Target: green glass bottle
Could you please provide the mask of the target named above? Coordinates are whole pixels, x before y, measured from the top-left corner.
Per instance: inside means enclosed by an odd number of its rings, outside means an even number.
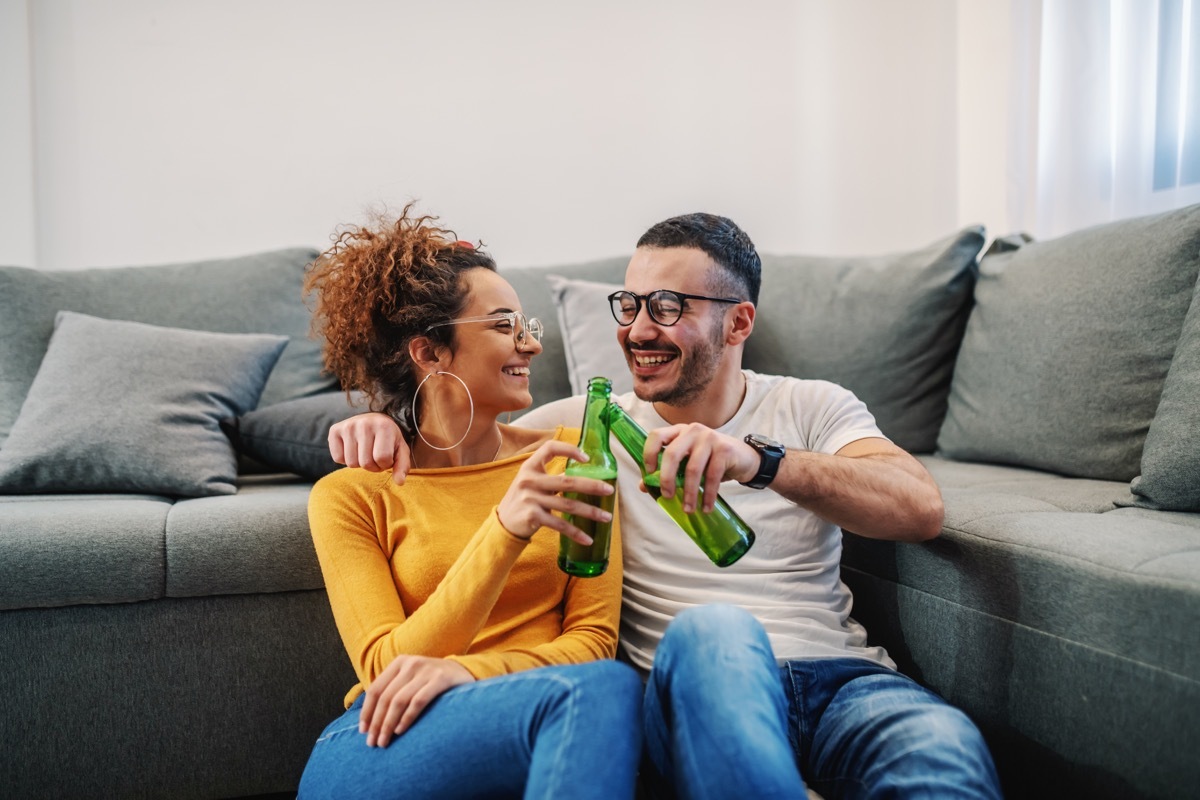
[[[642,459],[647,436],[645,430],[618,404],[609,402],[605,415],[611,432],[642,470],[642,481],[656,501],[701,549],[717,567],[726,567],[734,563],[749,550],[755,540],[754,532],[719,495],[712,513],[701,512],[705,488],[701,487],[697,510],[689,514],[683,511],[680,490],[671,499],[661,495],[661,476],[658,470],[647,474]],[[685,461],[676,477],[677,488],[683,485],[682,471]]]
[[[614,487],[614,493],[607,495],[595,495],[576,493],[565,493],[566,497],[578,500],[614,513],[616,502],[617,461],[611,451],[609,443],[609,428],[604,413],[610,402],[611,380],[601,377],[590,379],[579,446],[590,457],[587,462],[568,461],[565,473],[569,475],[599,479],[607,482]],[[604,573],[608,565],[612,524],[568,514],[565,518],[593,539],[591,546],[584,546],[564,536],[560,536],[558,567],[567,574],[580,577],[594,577]]]

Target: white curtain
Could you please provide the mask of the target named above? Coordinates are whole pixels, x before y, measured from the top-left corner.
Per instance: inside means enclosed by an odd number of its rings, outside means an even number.
[[[1013,0],[1014,63],[1010,163],[1014,169],[1009,188],[1010,219],[1037,238],[1045,239],[1102,222],[1161,211],[1200,202],[1200,0]]]

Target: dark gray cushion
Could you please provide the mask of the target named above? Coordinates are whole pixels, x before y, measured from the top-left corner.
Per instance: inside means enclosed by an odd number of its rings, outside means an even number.
[[[268,376],[287,342],[287,337],[267,334],[228,334],[159,327],[135,322],[109,320],[63,311],[11,434],[0,453],[0,491],[11,493],[81,492],[142,492],[182,496],[197,496],[235,493],[236,453],[219,426],[220,419],[248,411],[256,406]]]
[[[109,319],[129,320],[164,326],[232,333],[275,333],[291,339],[263,392],[262,404],[280,402],[337,387],[333,378],[324,374],[319,342],[309,337],[310,313],[301,296],[304,271],[317,254],[310,249],[288,249],[237,258],[162,266],[64,271],[44,271],[0,266],[0,446],[7,436],[41,362],[59,310],[69,310]]]
[[[1138,474],[1144,439],[1151,423],[1192,296],[1200,264],[1200,204],[1172,212],[1107,224],[982,259],[975,303],[955,367],[948,412],[937,446],[951,458],[1022,465],[1079,477],[1128,481]]]
[[[910,452],[932,452],[943,419],[954,360],[970,304],[977,257],[984,244],[983,228],[971,227],[921,249],[887,256],[847,258],[764,255],[762,289],[754,332],[745,345],[745,365],[754,371],[836,382],[854,392],[873,413],[882,432]]]
[[[239,453],[271,468],[312,478],[319,478],[340,467],[331,457],[327,441],[329,428],[337,422],[368,410],[367,398],[362,393],[335,391],[261,407],[238,417],[222,420],[221,425]]]
[[[1163,388],[1162,396],[1147,435],[1141,461],[1141,475],[1131,483],[1137,504],[1152,509],[1200,512],[1200,282],[1198,282]]]

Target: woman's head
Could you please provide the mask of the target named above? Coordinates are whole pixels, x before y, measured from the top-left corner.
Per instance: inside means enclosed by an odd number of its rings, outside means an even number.
[[[396,220],[378,218],[373,225],[346,228],[312,266],[305,282],[305,292],[315,294],[314,330],[325,339],[325,363],[347,389],[359,389],[370,395],[372,408],[389,414],[408,428],[414,423],[405,412],[419,382],[439,358],[448,366],[458,358],[459,343],[469,331],[491,324],[445,324],[478,310],[479,299],[472,296],[484,288],[490,295],[483,300],[492,304],[508,290],[515,311],[516,295],[497,274],[493,258],[449,230],[436,226],[436,217],[412,215],[411,203]]]

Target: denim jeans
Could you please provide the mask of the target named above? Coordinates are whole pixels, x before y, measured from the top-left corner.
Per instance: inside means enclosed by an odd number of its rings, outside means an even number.
[[[733,606],[715,605],[693,608],[675,617],[658,647],[642,704],[647,748],[641,775],[655,797],[716,798],[803,798],[806,783],[828,800],[835,798],[997,798],[1001,797],[993,761],[979,731],[963,713],[902,674],[868,660],[856,658],[811,659],[778,666],[764,630],[750,614]]]
[[[582,664],[539,668],[457,686],[440,695],[409,730],[383,748],[369,748],[358,728],[361,697],[320,735],[302,776],[298,798],[597,798],[632,798],[641,746],[639,719],[643,686],[632,667],[613,661],[599,661]]]

